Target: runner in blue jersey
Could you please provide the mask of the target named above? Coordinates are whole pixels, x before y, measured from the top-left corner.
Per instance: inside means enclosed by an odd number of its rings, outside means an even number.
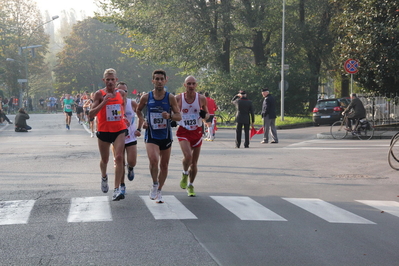
[[[145,137],[146,148],[149,161],[149,167],[153,182],[149,195],[150,199],[154,200],[158,203],[163,203],[162,195],[161,191],[167,177],[168,171],[168,166],[171,152],[172,138],[171,121],[180,121],[181,119],[180,109],[174,96],[171,94],[165,91],[164,87],[167,82],[166,72],[162,70],[155,70],[152,75],[152,82],[154,85],[154,89],[150,92],[142,96],[137,111],[137,116],[139,120],[139,124],[143,123],[143,128],[146,128]],[[144,119],[142,111],[147,106],[147,111],[146,122]]]

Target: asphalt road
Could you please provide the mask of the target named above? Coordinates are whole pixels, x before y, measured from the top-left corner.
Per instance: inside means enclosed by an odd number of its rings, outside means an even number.
[[[399,234],[397,227],[399,220],[399,174],[390,168],[387,162],[389,139],[376,139],[365,141],[350,139],[340,140],[317,138],[318,134],[329,131],[327,126],[278,130],[280,144],[260,144],[261,136],[257,134],[252,140],[249,149],[234,149],[234,130],[218,130],[215,141],[203,143],[195,187],[197,197],[190,197],[179,187],[182,155],[176,140],[173,145],[168,179],[163,190],[165,204],[157,204],[147,198],[151,182],[143,139],[138,140],[138,163],[135,169],[136,177],[132,182],[127,181],[127,198],[118,202],[111,202],[111,191],[105,194],[100,191],[99,156],[96,140],[74,118],[70,131],[65,129],[63,114],[33,114],[28,122],[34,129],[28,133],[15,133],[12,125],[0,125],[0,265],[246,265],[395,265],[399,259]],[[111,161],[108,168],[110,180],[113,180],[113,166]]]

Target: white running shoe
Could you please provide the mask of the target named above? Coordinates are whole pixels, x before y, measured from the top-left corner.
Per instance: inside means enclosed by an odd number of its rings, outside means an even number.
[[[94,133],[91,133],[91,138],[94,138]]]
[[[162,196],[162,193],[159,189],[157,192],[156,203],[164,203]]]
[[[109,189],[108,182],[108,177],[107,175],[100,180],[102,180],[101,183],[101,189],[103,193],[107,193]]]
[[[114,201],[118,201],[125,198],[124,193],[123,195],[119,188],[115,188],[114,191],[112,199]]]
[[[155,200],[157,197],[158,185],[153,185],[150,190],[149,196],[151,200]]]

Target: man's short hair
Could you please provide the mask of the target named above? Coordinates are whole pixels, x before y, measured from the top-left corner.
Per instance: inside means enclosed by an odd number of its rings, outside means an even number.
[[[104,79],[106,75],[111,74],[115,75],[116,77],[116,70],[112,68],[109,68],[105,70],[103,75]]]
[[[352,97],[358,98],[357,97],[356,93],[352,93],[351,96]]]
[[[165,71],[161,69],[156,69],[158,70],[154,70],[152,74],[152,79],[154,79],[154,77],[157,73],[158,74],[164,75],[165,80],[167,78],[166,73]]]
[[[209,93],[207,92],[205,92],[205,97],[209,97]]]
[[[123,85],[127,87],[128,87],[127,83],[125,82],[121,81],[117,83],[116,86],[117,88],[119,85]]]

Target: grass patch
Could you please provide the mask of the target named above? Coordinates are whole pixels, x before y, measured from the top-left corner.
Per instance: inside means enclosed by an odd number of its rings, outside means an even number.
[[[300,117],[284,116],[284,121],[281,121],[281,116],[276,117],[276,126],[284,126],[289,125],[302,124],[312,122],[312,118],[311,116],[307,117],[303,117],[303,116]],[[224,128],[228,128],[235,127],[235,122],[233,117],[230,122],[221,124],[219,122],[218,127]],[[253,123],[257,126],[261,126],[263,125],[263,121],[261,115],[255,115],[255,123]]]

